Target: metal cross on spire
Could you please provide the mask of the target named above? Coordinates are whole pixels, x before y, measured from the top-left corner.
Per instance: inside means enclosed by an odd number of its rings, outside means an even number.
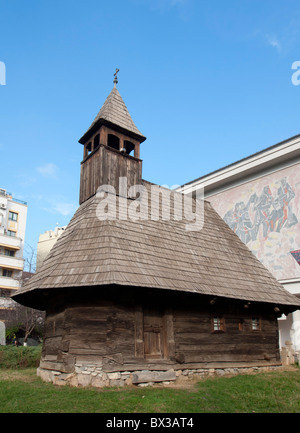
[[[116,72],[114,74],[114,78],[115,76],[113,83],[114,81],[114,87],[115,89],[118,82],[117,73],[118,75],[119,70],[120,69],[116,68]]]

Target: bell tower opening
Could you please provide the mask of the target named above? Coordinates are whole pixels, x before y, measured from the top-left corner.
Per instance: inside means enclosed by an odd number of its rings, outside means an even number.
[[[108,134],[108,138],[107,143],[108,146],[117,150],[120,150],[120,140],[117,136],[112,134]]]
[[[129,155],[132,155],[134,153],[135,149],[135,145],[131,141],[125,140],[124,143],[125,152]]]

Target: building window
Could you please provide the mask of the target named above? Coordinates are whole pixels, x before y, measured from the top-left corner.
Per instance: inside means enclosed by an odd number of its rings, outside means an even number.
[[[8,269],[3,269],[2,272],[2,276],[5,277],[12,277],[13,271]]]
[[[240,319],[238,323],[238,329],[239,331],[243,331],[244,329],[244,320],[242,319]]]
[[[252,326],[252,330],[254,331],[261,330],[261,322],[259,318],[257,317],[252,317],[252,321],[251,322]]]
[[[7,256],[14,257],[15,253],[15,252],[14,250],[6,249],[5,250],[4,254]]]
[[[11,230],[7,230],[7,235],[12,237],[16,237],[16,232]]]
[[[0,289],[0,297],[4,297],[9,298],[11,295],[11,290],[7,289]]]
[[[225,320],[223,317],[217,316],[213,316],[212,319],[212,332],[215,333],[221,333],[225,332]]]
[[[17,222],[18,220],[18,213],[10,211],[9,210],[9,215],[8,219],[11,221]]]

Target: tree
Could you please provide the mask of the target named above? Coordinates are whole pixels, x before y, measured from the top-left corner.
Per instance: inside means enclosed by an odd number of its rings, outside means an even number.
[[[25,242],[24,257],[24,270],[25,270],[30,273],[35,273],[36,271],[36,258],[37,254],[36,253],[36,249],[29,244]]]
[[[27,307],[23,306],[19,304],[16,304],[16,321],[20,324],[20,328],[24,333],[24,345],[27,345],[27,341],[33,330],[39,330],[42,328],[44,321],[44,312]]]
[[[34,330],[41,331],[42,327],[44,323],[45,314],[44,312],[27,307],[24,306],[15,302],[14,309],[14,313],[10,325],[16,327],[24,333],[24,342],[27,346],[27,340]],[[24,258],[26,270],[22,272],[19,279],[20,283],[21,288],[31,276],[34,275],[36,262],[36,251],[31,245],[27,244],[26,245],[24,253]]]

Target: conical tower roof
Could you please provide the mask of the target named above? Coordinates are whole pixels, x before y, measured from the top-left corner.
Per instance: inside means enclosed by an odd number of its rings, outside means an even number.
[[[116,127],[129,135],[132,135],[133,137],[138,139],[142,142],[147,138],[141,134],[133,121],[125,104],[117,88],[115,86],[108,96],[102,107],[89,128],[79,141],[80,143],[84,144],[94,132],[98,129],[101,124],[107,124]]]

